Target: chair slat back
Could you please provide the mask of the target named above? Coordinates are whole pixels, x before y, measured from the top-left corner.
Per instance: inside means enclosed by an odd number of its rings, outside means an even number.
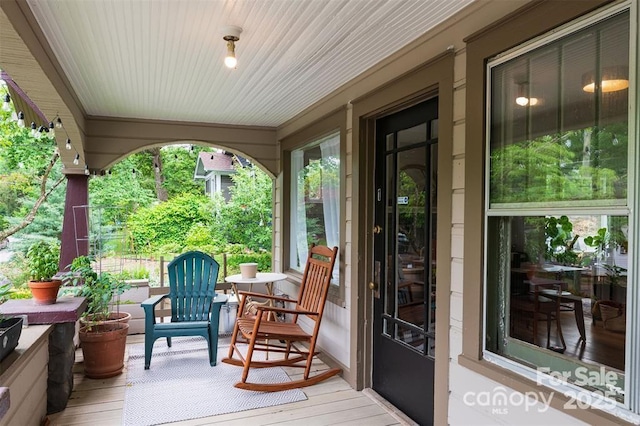
[[[212,302],[215,297],[215,289],[220,265],[211,257],[203,252],[191,251],[178,256],[168,264],[168,272],[170,284],[169,297],[171,301],[171,322],[192,321],[204,321],[208,320]]]
[[[318,316],[308,316],[308,318],[318,321],[317,327],[321,319],[330,286],[331,277],[338,251],[337,247],[330,248],[325,246],[318,246],[312,245],[310,249],[309,254],[300,289],[297,306],[299,309],[318,313]]]

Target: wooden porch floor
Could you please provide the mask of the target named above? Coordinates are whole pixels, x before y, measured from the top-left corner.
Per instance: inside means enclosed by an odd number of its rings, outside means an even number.
[[[210,425],[214,424],[235,425],[317,425],[359,425],[366,424],[367,426],[412,424],[400,413],[394,413],[393,407],[384,408],[385,403],[370,392],[359,392],[354,390],[340,377],[333,377],[319,384],[301,389],[307,394],[307,400],[289,404],[172,423],[172,425]],[[74,390],[65,410],[49,416],[50,425],[122,425],[122,413],[126,381],[126,361],[124,374],[110,379],[96,380],[85,378],[83,374],[82,353],[79,349],[76,354],[76,364],[74,370]],[[128,345],[144,342],[144,335],[130,335],[127,342]],[[293,379],[300,369],[285,369]]]

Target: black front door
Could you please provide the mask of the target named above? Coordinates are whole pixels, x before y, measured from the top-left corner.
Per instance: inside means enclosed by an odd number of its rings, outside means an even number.
[[[433,410],[435,338],[435,281],[437,154],[437,122],[438,100],[434,98],[376,121],[376,160],[374,260],[376,281],[380,284],[374,300],[373,343],[373,389],[418,423],[424,425],[433,424]]]

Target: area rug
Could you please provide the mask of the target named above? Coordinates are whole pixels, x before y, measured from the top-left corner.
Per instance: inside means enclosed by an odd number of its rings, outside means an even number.
[[[219,362],[227,356],[228,346],[218,345],[218,363],[214,368],[209,365],[206,341],[202,338],[172,338],[172,348],[167,348],[166,339],[159,339],[155,342],[150,370],[144,370],[144,344],[130,346],[123,413],[123,425],[155,425],[290,403],[307,399],[305,393],[298,389],[276,392],[260,392],[237,389],[233,385],[240,380],[242,368]],[[250,373],[251,381],[266,383],[286,382],[290,380],[284,370],[279,367],[254,369]]]

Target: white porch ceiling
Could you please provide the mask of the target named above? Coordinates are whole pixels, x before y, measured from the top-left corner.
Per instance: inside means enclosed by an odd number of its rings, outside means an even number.
[[[115,117],[277,127],[409,43],[475,0],[90,0],[27,1],[87,116]],[[221,28],[229,25],[241,26],[243,31],[236,45],[237,69],[231,71],[222,64],[226,49]]]

